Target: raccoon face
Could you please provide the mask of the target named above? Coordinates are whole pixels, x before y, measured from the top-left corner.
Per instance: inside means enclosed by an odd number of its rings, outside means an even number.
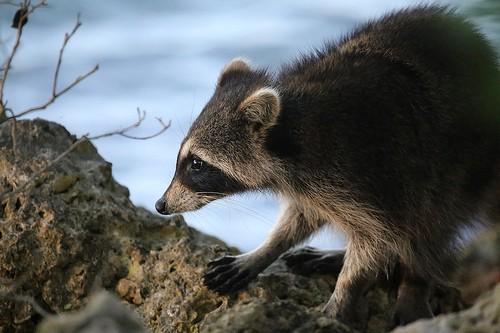
[[[192,126],[182,144],[178,155],[175,175],[169,187],[156,204],[157,211],[162,214],[169,214],[195,210],[216,199],[247,190],[264,188],[270,180],[270,175],[276,167],[264,146],[267,130],[275,124],[280,110],[280,102],[278,92],[271,87],[272,81],[265,71],[251,69],[247,62],[236,58],[224,68],[219,78],[214,94]]]

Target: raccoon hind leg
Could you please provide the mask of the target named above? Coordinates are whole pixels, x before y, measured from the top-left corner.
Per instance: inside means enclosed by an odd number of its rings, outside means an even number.
[[[383,258],[376,258],[380,260],[375,260],[372,250],[371,243],[364,240],[351,238],[348,242],[341,271],[337,278],[335,289],[330,299],[324,307],[322,311],[329,316],[338,320],[350,326],[363,330],[366,324],[366,319],[365,305],[360,306],[359,300],[376,280],[377,271],[382,266]]]

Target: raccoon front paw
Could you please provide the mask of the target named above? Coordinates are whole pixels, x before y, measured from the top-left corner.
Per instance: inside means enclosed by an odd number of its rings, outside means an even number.
[[[221,294],[229,294],[244,288],[248,285],[248,283],[258,275],[259,271],[250,267],[248,258],[241,256],[225,256],[208,263],[208,270],[203,277],[204,283],[209,289]]]
[[[293,273],[307,276],[314,274],[325,274],[338,275],[342,269],[345,251],[337,251],[333,250],[325,251],[320,250],[310,247],[304,247],[287,253],[282,256],[282,258]]]

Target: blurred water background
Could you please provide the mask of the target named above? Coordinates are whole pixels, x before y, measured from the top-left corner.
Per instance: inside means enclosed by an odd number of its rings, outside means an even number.
[[[6,86],[6,95],[11,108],[18,111],[45,101],[49,95],[55,64],[64,33],[72,29],[78,12],[84,24],[67,48],[60,80],[61,86],[88,70],[97,63],[101,66],[98,72],[59,100],[46,111],[34,115],[61,123],[77,135],[102,133],[125,126],[136,120],[136,106],[148,111],[148,120],[134,134],[145,136],[159,129],[154,117],[172,121],[172,126],[164,135],[147,141],[132,141],[117,136],[95,142],[101,155],[112,163],[115,178],[130,189],[133,203],[154,211],[154,202],[165,190],[173,175],[178,148],[190,125],[211,95],[220,69],[232,58],[242,56],[251,60],[253,64],[276,70],[285,62],[347,32],[358,23],[391,10],[423,2],[408,0],[363,0],[269,1],[243,0],[239,1],[135,0],[49,0],[49,6],[38,10],[24,30],[23,41]],[[198,229],[216,236],[245,251],[255,248],[266,236],[279,214],[279,204],[276,198],[255,194],[247,194],[212,203],[198,212],[184,214],[188,223]],[[459,10],[472,15],[487,35],[498,45],[500,38],[498,24],[499,0],[450,0],[439,2],[456,6]],[[2,4],[0,8],[0,57],[2,64],[15,38],[15,30],[9,27],[16,8]],[[343,245],[342,235],[323,231],[311,241],[313,245],[328,248],[337,248]]]

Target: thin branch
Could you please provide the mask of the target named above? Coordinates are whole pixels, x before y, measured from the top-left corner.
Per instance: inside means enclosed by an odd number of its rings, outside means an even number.
[[[15,40],[14,45],[10,53],[5,62],[4,66],[2,67],[3,71],[3,75],[1,80],[0,81],[0,114],[4,112],[5,105],[3,95],[4,97],[4,91],[5,83],[9,74],[12,62],[16,54],[20,44],[23,29],[17,29],[16,39]]]
[[[13,123],[11,127],[11,133],[12,147],[12,151],[14,156],[14,160],[17,161],[17,137],[16,133],[17,129],[17,119],[15,118],[13,118]],[[9,112],[12,116],[14,115],[12,110],[9,108],[5,108],[6,112]]]
[[[29,7],[28,15],[30,15],[36,10],[41,7],[44,7],[48,5],[47,0],[40,0],[37,4],[33,5],[31,5],[31,1],[27,0],[29,1],[25,1],[24,3],[26,7]]]
[[[121,136],[131,139],[138,140],[147,140],[155,137],[161,134],[169,128],[171,124],[171,121],[168,122],[168,124],[165,124],[163,120],[161,118],[157,117],[155,118],[162,126],[162,128],[158,132],[148,136],[141,136],[143,137],[136,136],[132,136],[124,133],[120,133]]]
[[[160,130],[151,135],[142,137],[134,136],[127,134],[129,131],[140,126],[146,117],[146,112],[139,109],[137,109],[138,115],[138,120],[131,125],[118,130],[116,130],[93,136],[89,136],[89,132],[73,143],[64,151],[54,159],[50,161],[41,169],[34,173],[22,184],[13,190],[4,192],[0,194],[0,202],[5,200],[27,188],[32,183],[41,175],[73,151],[77,146],[86,141],[92,141],[111,136],[118,135],[137,140],[146,140],[160,135],[170,127],[170,121],[166,125],[160,118],[156,118],[161,126]]]
[[[56,94],[51,96],[50,99],[43,104],[33,107],[31,107],[10,117],[8,117],[4,120],[0,121],[0,123],[4,122],[13,118],[18,118],[25,115],[36,111],[40,111],[45,109],[56,101],[56,99],[68,91],[91,75],[95,73],[99,69],[99,65],[95,65],[95,67],[88,72],[83,75],[79,76],[70,84]]]
[[[134,136],[127,134],[130,130],[140,127],[140,126],[146,117],[146,111],[140,110],[140,108],[137,108],[137,114],[138,118],[136,122],[120,130],[117,130],[113,132],[105,133],[88,139],[91,140],[96,140],[104,137],[108,137],[113,135],[117,135],[136,140],[145,140],[153,138],[160,135],[164,132],[170,127],[171,123],[170,121],[166,125],[160,117],[155,119],[161,124],[161,129],[157,132],[151,135],[147,136]]]
[[[0,81],[0,119],[3,115],[5,118],[0,120],[0,123],[6,120],[6,102],[4,102],[4,93],[5,83],[7,80],[12,64],[14,58],[18,50],[21,40],[23,29],[22,23],[17,27],[17,31],[15,40],[14,45],[4,64],[2,68],[3,75]],[[19,22],[25,21],[28,17],[30,15],[39,8],[47,5],[46,0],[41,0],[37,4],[31,5],[31,0],[22,0],[24,1],[17,5],[20,9],[27,8],[28,10],[24,12],[20,18]],[[9,1],[4,1],[6,2],[0,4],[13,5],[13,2]]]
[[[57,94],[57,86],[58,78],[62,62],[63,55],[67,44],[82,24],[80,20],[80,13],[78,13],[76,23],[74,27],[70,33],[65,33],[65,34],[62,47],[60,49],[57,63],[52,87],[52,96],[58,95]]]
[[[15,117],[17,118],[33,112],[40,111],[45,109],[56,101],[59,97],[67,92],[84,80],[99,70],[99,65],[96,65],[90,70],[84,74],[79,76],[71,83],[59,91],[57,89],[60,71],[65,50],[68,43],[75,34],[82,24],[80,20],[80,14],[78,14],[76,22],[72,30],[64,35],[63,43],[60,49],[52,84],[52,90],[50,98],[43,104],[29,108],[9,117],[5,117],[4,119],[0,119],[0,124]],[[16,38],[16,42],[9,58],[7,61],[7,67],[4,68],[4,75],[3,79],[0,83],[0,114],[2,113],[2,109],[5,110],[6,105],[3,101],[3,86],[6,80],[9,69],[13,58],[18,48],[21,39],[22,29],[18,29],[18,33]],[[33,8],[30,12],[45,3],[45,1],[42,1],[38,4],[33,6]]]
[[[29,108],[16,114],[9,108],[7,108],[7,101],[4,101],[4,86],[10,70],[12,62],[16,54],[21,41],[23,22],[33,12],[40,7],[47,5],[46,0],[41,0],[35,5],[31,5],[31,0],[23,0],[18,6],[22,9],[28,9],[20,19],[15,43],[3,69],[3,77],[0,83],[0,124],[9,120],[13,120],[11,132],[14,154],[17,146],[16,133],[16,125],[17,118],[33,112],[43,110],[55,102],[56,99],[70,90],[82,81],[94,73],[99,69],[98,65],[94,66],[90,71],[78,77],[71,83],[58,92],[58,82],[64,54],[66,47],[81,25],[80,16],[78,13],[75,25],[71,31],[65,34],[62,45],[59,52],[53,78],[51,95],[49,99],[43,104]],[[136,122],[131,125],[118,130],[113,131],[90,137],[87,133],[72,144],[64,151],[54,159],[50,161],[38,171],[33,173],[24,183],[10,191],[6,191],[0,194],[0,202],[26,189],[34,180],[57,163],[71,152],[80,144],[85,141],[95,140],[116,135],[137,140],[147,140],[162,134],[171,126],[169,121],[167,125],[161,118],[156,118],[161,126],[160,130],[152,135],[144,136],[136,136],[128,134],[128,132],[140,126],[146,117],[146,111],[141,111],[138,107],[137,112],[138,118]],[[7,118],[7,113],[11,114]]]

